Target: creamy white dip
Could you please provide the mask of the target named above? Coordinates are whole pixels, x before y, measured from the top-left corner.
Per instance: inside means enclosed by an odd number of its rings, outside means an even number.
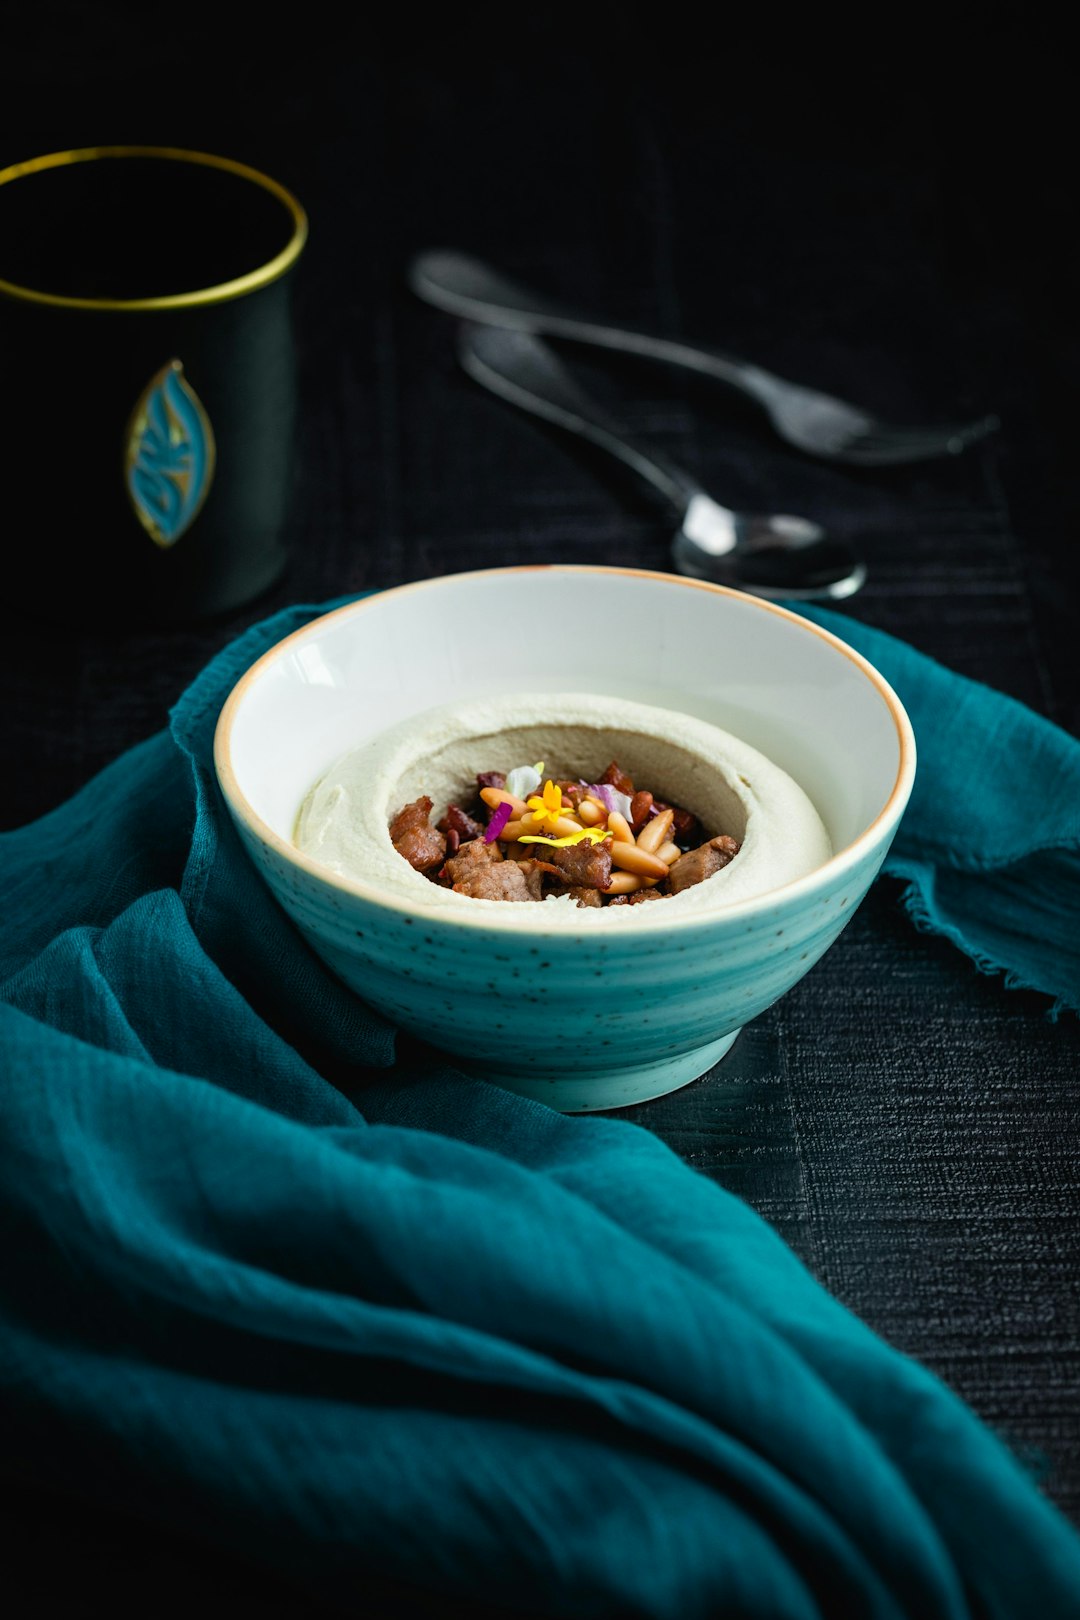
[[[450,802],[471,802],[477,772],[509,769],[542,759],[545,777],[594,780],[612,758],[655,796],[694,811],[708,835],[728,833],[742,848],[729,865],[701,883],[651,906],[579,907],[569,896],[543,900],[544,924],[577,928],[639,926],[712,910],[774,889],[814,870],[833,854],[829,836],[812,802],[790,776],[756,750],[721,728],[678,712],[604,696],[564,693],[513,695],[432,709],[372,738],[339,759],[309,792],[299,812],[294,841],[301,850],[339,875],[370,883],[381,893],[426,913],[466,912],[509,923],[527,913],[535,924],[538,903],[478,900],[432,883],[398,854],[389,839],[389,822],[401,807],[426,793],[433,800],[436,821]]]

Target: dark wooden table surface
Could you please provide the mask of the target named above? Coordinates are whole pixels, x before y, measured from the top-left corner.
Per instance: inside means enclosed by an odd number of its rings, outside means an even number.
[[[912,419],[997,409],[1005,422],[999,438],[959,461],[880,473],[825,467],[789,452],[730,396],[641,364],[587,370],[628,418],[733,504],[806,512],[858,540],[871,569],[867,587],[846,609],[1080,733],[1078,495],[1071,469],[1076,426],[1075,213],[1051,55],[1012,67],[1033,97],[1027,125],[1003,121],[993,78],[974,76],[959,94],[953,64],[926,64],[917,79],[871,76],[832,90],[747,44],[722,64],[718,54],[669,60],[599,7],[597,27],[565,54],[543,21],[515,48],[492,54],[471,39],[417,56],[371,40],[360,26],[291,49],[208,63],[190,41],[167,45],[85,26],[51,62],[32,30],[9,51],[2,160],[96,139],[153,139],[223,150],[278,173],[308,204],[313,232],[296,290],[304,398],[292,524],[293,570],[272,595],[223,621],[173,631],[61,632],[34,618],[39,605],[5,594],[4,822],[15,825],[55,805],[121,749],[162,726],[168,706],[209,656],[247,624],[285,603],[510,561],[667,564],[669,527],[636,487],[475,389],[456,372],[447,320],[410,299],[401,274],[410,252],[427,245],[459,245],[598,310],[719,343],[796,376]],[[763,1213],[832,1291],[891,1342],[935,1370],[1037,1469],[1048,1493],[1080,1521],[1080,1205],[1077,1194],[1080,1021],[1049,1022],[1043,997],[1005,990],[945,943],[916,933],[882,880],[823,962],[748,1030],[716,1072],[681,1092],[626,1113]],[[192,94],[163,106],[151,88],[179,54]],[[35,532],[7,523],[6,545],[63,542],[60,511]]]

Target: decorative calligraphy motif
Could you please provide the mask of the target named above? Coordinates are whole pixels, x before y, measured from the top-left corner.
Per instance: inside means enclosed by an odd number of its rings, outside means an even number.
[[[197,395],[185,377],[181,362],[175,358],[154,375],[139,398],[129,422],[125,462],[126,485],[136,516],[153,541],[164,550],[172,546],[190,528],[208,494],[214,474],[215,444],[211,423]]]

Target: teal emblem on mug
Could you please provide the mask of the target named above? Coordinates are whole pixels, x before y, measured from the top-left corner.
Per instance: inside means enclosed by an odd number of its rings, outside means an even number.
[[[191,526],[204,503],[213,479],[216,452],[212,427],[202,403],[184,375],[182,363],[175,358],[154,375],[141,394],[129,420],[125,459],[126,487],[137,518],[153,541],[164,550],[173,546]]]

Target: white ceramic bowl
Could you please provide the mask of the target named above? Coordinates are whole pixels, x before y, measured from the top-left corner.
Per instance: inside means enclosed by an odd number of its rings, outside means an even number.
[[[453,575],[382,592],[321,617],[272,648],[240,679],[219,716],[214,750],[219,783],[244,844],[275,896],[317,953],[346,984],[393,1020],[456,1055],[460,1067],[570,1112],[615,1107],[670,1091],[702,1074],[727,1050],[741,1027],[801,978],[838,935],[883,862],[910,793],[916,762],[908,717],[888,684],[862,656],[812,623],[763,600],[680,577],[627,569],[552,566]],[[644,908],[642,928],[555,930],[545,926],[542,905],[524,921],[497,927],[461,908],[435,917],[421,916],[371,883],[339,877],[294,847],[291,837],[304,794],[338,757],[368,736],[439,704],[531,688],[611,694],[700,716],[740,736],[792,775],[817,806],[837,853],[797,882],[713,912],[665,919],[663,905]]]

